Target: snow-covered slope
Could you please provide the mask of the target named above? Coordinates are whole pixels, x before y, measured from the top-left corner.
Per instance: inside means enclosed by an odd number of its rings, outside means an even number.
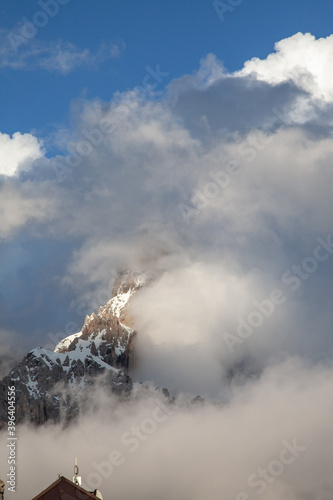
[[[39,348],[33,350],[0,382],[0,429],[6,421],[6,392],[9,385],[16,385],[16,399],[17,423],[24,420],[39,424],[48,420],[58,421],[63,417],[67,422],[77,415],[86,388],[95,384],[98,375],[103,376],[103,382],[110,392],[125,395],[131,392],[133,385],[127,373],[133,356],[134,342],[136,334],[134,329],[130,327],[131,321],[128,311],[128,306],[132,297],[145,285],[150,281],[146,273],[123,271],[117,275],[111,299],[95,313],[87,316],[81,331],[60,341],[55,348],[54,352]]]
[[[119,273],[116,279],[111,298],[105,305],[100,307],[97,314],[93,313],[89,316],[87,316],[81,332],[71,335],[60,341],[55,348],[55,352],[62,353],[75,351],[85,353],[91,353],[101,358],[104,362],[113,367],[128,370],[132,357],[135,334],[135,330],[125,323],[132,323],[128,311],[128,306],[132,297],[146,284],[150,281],[147,273],[134,272],[126,270]]]
[[[79,350],[68,353],[55,353],[41,348],[37,348],[30,352],[0,383],[0,429],[6,422],[6,395],[8,387],[14,385],[16,389],[16,424],[26,421],[36,424],[40,424],[47,421],[57,422],[62,420],[66,423],[76,417],[84,403],[86,389],[91,389],[94,385],[102,383],[110,393],[114,393],[125,396],[132,391],[132,382],[130,378],[125,372],[112,367],[87,351]],[[103,377],[103,383],[97,375]]]

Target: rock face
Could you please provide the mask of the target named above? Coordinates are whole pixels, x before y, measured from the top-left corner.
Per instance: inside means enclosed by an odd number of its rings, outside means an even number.
[[[16,389],[16,423],[29,422],[39,425],[47,421],[58,422],[62,420],[65,424],[76,417],[85,403],[85,391],[89,390],[99,382],[98,374],[103,376],[103,383],[109,392],[125,396],[132,391],[132,382],[129,376],[123,371],[115,369],[92,355],[87,354],[85,358],[67,354],[54,353],[38,348],[29,353],[0,383],[0,423],[1,427],[7,422],[7,407],[6,403],[8,387],[14,385]]]
[[[117,274],[110,301],[107,304],[99,308],[98,312],[86,317],[85,322],[81,331],[62,340],[55,348],[55,352],[62,353],[87,349],[110,366],[127,371],[131,363],[133,356],[134,342],[136,334],[135,330],[131,327],[133,322],[129,315],[128,306],[132,297],[144,286],[150,283],[153,280],[145,273],[122,271]]]
[[[16,423],[27,421],[38,425],[47,421],[60,422],[68,422],[77,416],[85,403],[87,391],[97,384],[102,385],[106,391],[126,397],[131,393],[133,385],[127,373],[132,361],[136,333],[128,312],[128,305],[134,294],[151,281],[145,273],[121,271],[116,278],[111,298],[105,306],[100,307],[97,314],[88,315],[81,331],[60,341],[55,348],[54,352],[39,348],[28,353],[0,383],[0,429],[7,424],[7,392],[9,386],[16,385]]]

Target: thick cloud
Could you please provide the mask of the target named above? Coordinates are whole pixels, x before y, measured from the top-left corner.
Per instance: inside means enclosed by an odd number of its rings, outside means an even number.
[[[291,82],[285,82],[274,85],[255,79],[251,75],[247,78],[241,78],[231,75],[223,75],[221,78],[206,88],[188,87],[183,87],[180,82],[171,83],[170,88],[171,96],[177,90],[174,106],[175,113],[183,119],[185,126],[197,136],[211,138],[213,134],[229,134],[234,133],[245,134],[254,129],[264,129],[270,126],[279,126],[281,118],[289,108],[295,106],[306,94]]]
[[[170,410],[152,396],[119,405],[96,392],[92,397],[91,413],[71,427],[61,431],[57,425],[37,429],[21,428],[18,436],[17,499],[31,498],[57,479],[58,472],[71,479],[75,457],[77,456],[84,486],[92,491],[97,486],[105,498],[112,496],[123,499],[134,496],[140,499],[154,498],[169,499],[188,498],[216,500],[225,497],[236,500],[261,497],[265,500],[274,500],[286,496],[292,500],[304,498],[330,499],[333,488],[333,481],[331,472],[332,448],[330,440],[332,407],[333,373],[331,366],[318,365],[311,367],[296,359],[292,359],[277,366],[273,366],[266,370],[258,381],[249,381],[243,386],[231,385],[228,398],[223,405],[187,405]],[[1,454],[1,471],[7,471],[6,456]],[[5,434],[1,438],[2,449],[6,449]],[[33,449],[35,460],[30,460]]]
[[[54,210],[54,205],[52,199],[47,199],[45,194],[41,194],[29,182],[21,186],[14,182],[6,181],[0,187],[0,211],[1,215],[0,224],[0,239],[5,239],[10,238],[12,234],[22,227],[26,225],[28,221],[42,221],[49,220]]]
[[[73,126],[65,152],[53,158],[36,158],[30,169],[13,178],[4,178],[1,188],[1,229],[8,245],[28,239],[32,257],[20,269],[21,276],[29,276],[34,249],[43,241],[46,249],[39,283],[52,292],[28,311],[33,316],[41,315],[40,325],[50,322],[49,330],[59,329],[59,311],[50,314],[50,307],[63,292],[72,295],[70,318],[80,329],[83,309],[88,312],[107,300],[119,262],[141,268],[148,267],[165,274],[132,305],[140,330],[139,351],[144,359],[137,376],[158,379],[159,384],[170,384],[175,391],[188,390],[195,392],[196,382],[205,394],[220,394],[222,381],[232,367],[246,362],[249,372],[259,373],[273,358],[287,351],[316,360],[331,352],[329,325],[332,317],[329,306],[332,260],[330,250],[323,249],[314,257],[319,239],[330,242],[332,205],[330,192],[332,155],[329,120],[332,103],[329,91],[321,90],[321,97],[299,77],[293,54],[301,50],[320,55],[320,65],[329,65],[331,38],[316,40],[309,35],[298,35],[277,44],[277,52],[263,61],[251,61],[239,72],[229,75],[213,55],[206,56],[197,73],[172,82],[165,95],[155,96],[138,89],[114,96],[111,102],[79,100],[72,108]],[[236,333],[240,318],[247,319],[258,303],[268,298],[278,288],[286,299],[232,354],[223,335]],[[32,334],[25,316],[15,326],[4,316],[4,326]],[[31,294],[31,282],[20,280],[20,293]],[[47,344],[46,331],[33,329],[33,335]],[[194,373],[198,365],[208,374],[207,381]],[[49,251],[53,240],[62,249],[57,253]],[[276,67],[280,77],[274,81],[268,76]],[[291,274],[301,273],[297,290]],[[171,369],[169,358],[176,360],[180,369]],[[317,66],[309,62],[306,71],[315,73]],[[318,82],[322,82],[322,71],[318,69]],[[182,377],[182,359],[187,366]],[[34,146],[41,152],[40,145],[35,139]],[[66,321],[60,331],[66,331]]]
[[[333,93],[330,75],[330,68],[333,58],[333,36],[317,39],[309,33],[304,34],[298,33],[289,38],[282,40],[275,44],[275,53],[269,55],[265,60],[261,60],[254,58],[244,64],[244,69],[237,74],[244,75],[254,74],[258,79],[271,84],[276,84],[291,80],[299,87],[311,93],[315,99],[326,101],[332,101],[333,97]]]

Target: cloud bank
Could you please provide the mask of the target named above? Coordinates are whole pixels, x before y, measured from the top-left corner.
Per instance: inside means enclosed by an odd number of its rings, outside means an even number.
[[[30,232],[30,241],[67,242],[59,258],[65,265],[61,275],[50,272],[49,286],[57,294],[70,290],[72,295],[72,316],[80,329],[83,318],[76,313],[78,304],[88,312],[99,305],[102,289],[105,302],[119,261],[140,268],[151,267],[166,274],[132,306],[140,331],[139,351],[144,358],[139,376],[155,376],[174,387],[180,375],[167,369],[169,357],[177,362],[185,358],[190,370],[177,390],[193,390],[196,367],[215,374],[212,380],[202,385],[203,392],[218,392],[225,367],[249,359],[254,371],[263,369],[272,357],[290,352],[316,360],[331,352],[329,299],[332,262],[330,250],[322,261],[310,262],[319,237],[330,244],[332,206],[330,189],[332,153],[330,110],[333,102],[324,83],[323,68],[329,65],[333,37],[317,40],[310,34],[298,34],[276,44],[276,52],[263,61],[257,59],[247,62],[239,72],[228,74],[214,55],[208,55],[196,73],[171,82],[163,95],[139,88],[115,96],[110,102],[78,100],[72,107],[73,128],[64,153],[51,158],[44,157],[41,141],[29,134],[2,135],[3,150],[1,192],[1,235],[8,244],[19,242]],[[285,299],[263,323],[254,329],[254,333],[231,354],[224,334],[235,334],[239,326],[274,289],[280,289]],[[294,290],[286,275],[300,279],[300,286]],[[313,58],[299,57],[302,52],[321,55],[316,65]],[[164,381],[156,362],[158,358],[166,368]],[[317,85],[304,84],[310,80],[298,77],[306,72]],[[305,64],[301,71],[296,64],[294,54]],[[155,79],[164,80],[156,67]],[[27,324],[17,324],[17,329],[24,331]],[[44,340],[46,332],[39,332],[41,344]],[[50,268],[60,269],[54,259]],[[182,349],[194,356],[183,356]]]
[[[329,499],[333,486],[331,471],[332,451],[330,444],[333,378],[332,365],[311,367],[297,359],[292,359],[279,366],[273,366],[266,370],[258,381],[247,382],[245,386],[231,386],[228,402],[221,406],[208,404],[202,405],[178,406],[172,410],[152,396],[119,405],[116,401],[108,400],[101,394],[95,394],[92,412],[74,426],[60,432],[56,425],[37,429],[22,428],[18,436],[18,489],[15,496],[19,499],[31,498],[57,479],[58,472],[71,479],[75,456],[77,457],[84,487],[91,490],[98,486],[104,497],[112,495],[124,499],[134,495],[138,498],[206,498],[210,499],[229,498],[237,500],[261,497],[265,500],[275,500],[283,495],[293,500],[304,498]],[[34,462],[31,461],[31,449],[34,449]],[[2,471],[7,469],[2,457]],[[2,437],[1,445],[6,448]]]
[[[133,378],[169,388],[179,401],[199,394],[211,402],[206,405],[179,409],[162,422],[149,423],[157,401],[133,402],[121,407],[98,396],[93,407],[99,409],[59,436],[59,427],[20,430],[20,483],[25,495],[35,495],[61,472],[71,478],[73,458],[79,455],[85,480],[93,472],[103,476],[98,464],[107,461],[112,450],[121,450],[125,462],[101,481],[103,495],[173,498],[232,498],[236,500],[289,498],[325,500],[332,497],[330,467],[332,452],[327,437],[331,432],[332,396],[332,303],[333,252],[331,183],[333,154],[331,113],[333,97],[328,71],[331,66],[333,37],[316,40],[311,34],[297,34],[278,43],[266,60],[251,59],[240,71],[229,74],[213,54],[206,56],[196,73],[172,81],[163,94],[141,87],[114,96],[110,102],[78,100],[72,107],[73,127],[65,150],[52,158],[44,156],[41,141],[29,134],[2,135],[0,225],[1,245],[10,266],[4,275],[11,291],[1,289],[3,328],[7,329],[13,313],[6,313],[6,299],[21,313],[10,327],[34,346],[50,343],[46,331],[30,325],[29,318],[38,317],[38,323],[71,334],[60,312],[61,297],[69,296],[70,315],[79,331],[85,314],[107,300],[118,264],[154,271],[157,280],[134,299],[130,309],[139,332]],[[25,312],[15,298],[25,296],[40,297]],[[130,436],[133,426],[144,434],[128,444]],[[35,467],[29,467],[32,444],[37,453]],[[154,78],[160,85],[164,78],[155,70]]]

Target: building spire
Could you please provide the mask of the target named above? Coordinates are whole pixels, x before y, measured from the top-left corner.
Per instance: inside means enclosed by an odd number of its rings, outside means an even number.
[[[81,476],[77,475],[79,474],[79,471],[77,457],[75,459],[74,472],[73,483],[77,485],[81,486]]]

